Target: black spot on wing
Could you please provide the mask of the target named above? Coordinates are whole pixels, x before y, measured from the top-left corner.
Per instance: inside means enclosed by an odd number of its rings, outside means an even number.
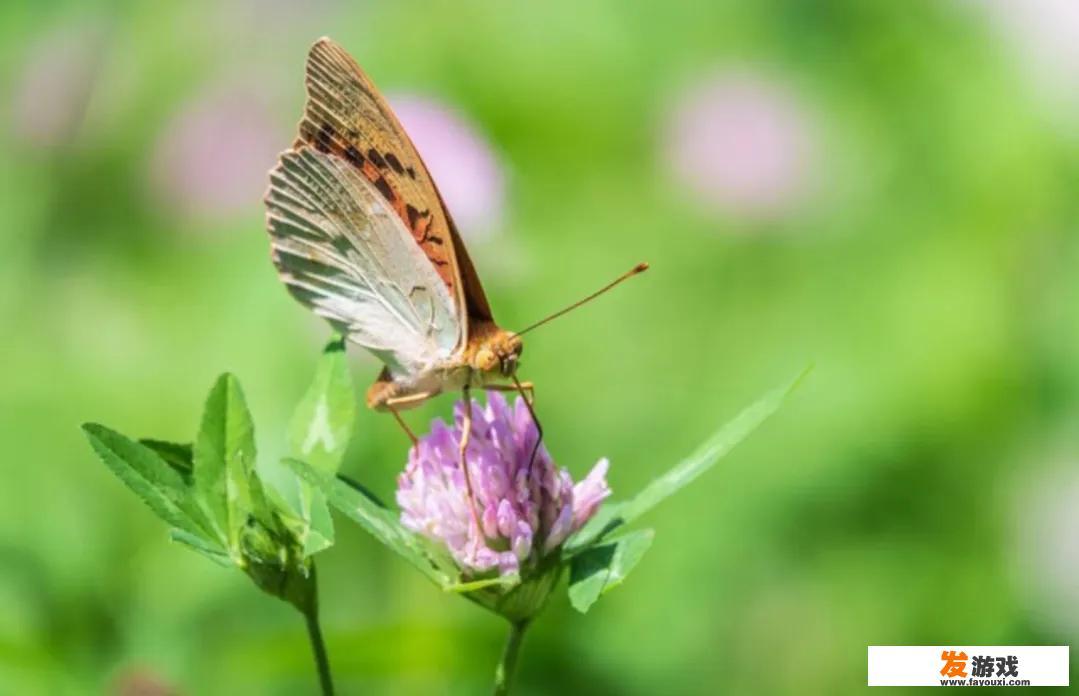
[[[398,158],[391,152],[385,154],[385,160],[390,167],[398,174],[403,174],[405,170]]]
[[[354,146],[350,145],[345,152],[345,158],[352,164],[357,167],[362,168],[364,160],[363,156]]]
[[[431,233],[430,218],[431,214],[430,210],[425,210],[421,212],[410,204],[406,204],[405,210],[408,220],[408,224],[414,235],[422,231],[422,237],[416,241],[420,244],[431,243],[442,245],[443,241],[441,237]],[[420,224],[425,221],[427,224]]]
[[[373,183],[378,190],[387,200],[393,202],[396,198],[395,193],[389,183],[384,176],[379,176]]]
[[[410,228],[414,230],[420,218],[425,216],[430,213],[425,212],[422,216],[420,213],[412,204],[406,204],[406,214],[408,218],[408,224]]]
[[[386,169],[388,165],[382,155],[374,148],[370,148],[367,152],[367,158],[380,169]]]
[[[328,152],[331,149],[335,135],[335,130],[333,126],[328,123],[323,123],[320,127],[316,135],[315,142],[316,149],[324,153]]]

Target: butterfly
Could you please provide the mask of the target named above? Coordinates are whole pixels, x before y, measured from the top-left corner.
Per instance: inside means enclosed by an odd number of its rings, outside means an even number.
[[[475,268],[431,175],[389,105],[351,56],[331,39],[322,38],[311,47],[306,66],[306,102],[295,142],[270,173],[270,186],[265,198],[273,261],[283,282],[298,301],[329,321],[339,333],[377,356],[385,365],[365,397],[369,408],[391,411],[415,442],[399,413],[445,391],[463,390],[467,405],[471,387],[520,391],[531,409],[532,384],[516,379],[524,332],[560,315],[648,266],[643,263],[604,289],[520,332],[509,332],[497,326]]]

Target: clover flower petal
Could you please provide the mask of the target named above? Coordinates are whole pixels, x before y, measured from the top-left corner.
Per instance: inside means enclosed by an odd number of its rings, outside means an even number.
[[[567,469],[557,467],[543,443],[536,447],[540,434],[524,401],[518,397],[512,405],[499,393],[491,393],[485,407],[474,401],[468,405],[472,413],[470,438],[466,457],[471,491],[460,464],[459,444],[464,433],[464,402],[457,402],[453,427],[436,418],[429,432],[411,449],[405,470],[399,477],[396,498],[401,511],[401,522],[407,529],[443,544],[467,576],[496,570],[501,575],[521,573],[545,555],[554,552],[593,515],[610,492],[605,479],[608,466],[606,458],[599,461],[585,479],[575,485]]]

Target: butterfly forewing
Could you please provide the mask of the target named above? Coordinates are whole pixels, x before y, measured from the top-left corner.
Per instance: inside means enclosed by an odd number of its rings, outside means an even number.
[[[307,65],[307,82],[308,98],[300,128],[300,141],[345,160],[363,174],[387,201],[408,229],[454,297],[459,301],[460,290],[453,245],[450,238],[449,223],[428,172],[393,114],[370,82],[347,53],[331,41],[322,39],[311,49]]]

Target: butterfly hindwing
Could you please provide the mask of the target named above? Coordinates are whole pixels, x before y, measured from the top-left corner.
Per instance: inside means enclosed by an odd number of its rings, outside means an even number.
[[[462,340],[463,328],[448,288],[391,205],[370,180],[345,160],[307,146],[284,153],[277,167],[271,173],[271,185],[266,198],[274,261],[281,277],[294,297],[328,320],[353,341],[371,350],[386,363],[393,375],[413,374],[450,355]]]

